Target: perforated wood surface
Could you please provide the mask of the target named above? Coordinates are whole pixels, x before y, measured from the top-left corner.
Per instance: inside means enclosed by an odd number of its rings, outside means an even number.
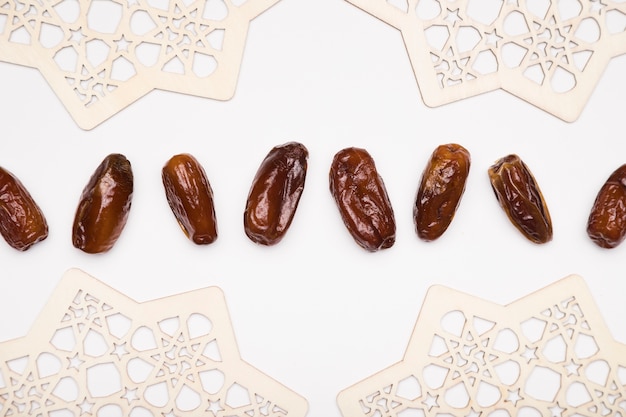
[[[566,121],[573,121],[578,118],[610,59],[615,56],[626,53],[626,2],[615,0],[350,0],[346,0],[400,30],[424,101],[428,106],[438,106],[501,88]]]
[[[571,276],[506,306],[497,305],[442,286],[434,286],[428,291],[403,360],[341,392],[337,399],[344,417],[484,416],[562,417],[569,416],[622,416],[626,414],[626,346],[612,339],[582,279],[577,276]]]
[[[79,270],[70,270],[66,274],[38,319],[27,336],[0,344],[0,416],[58,416],[63,417],[89,415],[101,417],[129,416],[133,417],[216,416],[282,417],[305,416],[307,408],[306,400],[245,362],[240,357],[222,291],[215,286],[144,303],[135,302]]]
[[[279,0],[58,0],[48,1],[26,0],[0,0],[0,60],[39,69],[78,125],[85,129],[91,129],[155,88],[221,100],[230,99],[234,94],[250,21]]]

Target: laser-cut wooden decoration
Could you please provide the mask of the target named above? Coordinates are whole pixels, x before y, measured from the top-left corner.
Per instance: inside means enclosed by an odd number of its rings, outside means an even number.
[[[79,270],[70,270],[64,276],[50,300],[27,336],[0,344],[0,416],[66,417],[87,415],[101,417],[201,417],[304,417],[308,408],[306,400],[243,361],[240,357],[222,292],[216,286],[143,303],[135,302]]]
[[[517,417],[611,416],[618,417],[626,415],[626,345],[618,343],[612,339],[582,278],[572,275],[506,306],[497,305],[441,286],[434,286],[428,291],[404,357],[401,361],[341,392],[337,398],[343,417]]]
[[[430,107],[438,106],[498,89],[504,90],[566,121],[572,122],[578,118],[609,61],[613,57],[626,53],[626,3],[619,0],[364,0],[346,0],[401,31],[423,100]]]
[[[0,60],[37,68],[43,75],[79,126],[90,130],[155,88],[221,100],[229,100],[235,91],[248,28],[250,21],[280,0],[0,0]]]

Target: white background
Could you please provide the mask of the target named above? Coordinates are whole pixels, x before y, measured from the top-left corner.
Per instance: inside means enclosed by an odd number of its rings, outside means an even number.
[[[208,286],[219,286],[224,290],[242,358],[308,399],[310,416],[340,416],[335,397],[340,391],[401,359],[428,286],[442,284],[504,305],[575,272],[585,278],[615,339],[625,342],[626,246],[604,251],[593,244],[585,234],[586,219],[597,192],[611,172],[626,161],[624,107],[626,56],[616,58],[610,63],[578,121],[568,124],[500,90],[434,109],[424,106],[399,32],[343,0],[282,0],[251,23],[236,95],[227,103],[156,90],[89,132],[79,129],[37,70],[4,63],[0,64],[0,165],[18,175],[44,211],[50,225],[50,237],[22,254],[0,243],[0,341],[25,335],[65,271],[76,266],[140,302]],[[328,189],[328,170],[334,153],[348,145],[367,148],[386,184],[397,218],[397,241],[391,249],[371,254],[358,247],[344,228]],[[249,187],[261,160],[273,146],[292,140],[302,142],[310,152],[306,186],[291,228],[281,244],[271,248],[254,245],[243,233],[242,215]],[[112,151],[127,155],[135,173],[135,192],[128,224],[113,250],[98,256],[84,254],[70,244],[71,227],[80,192],[100,161]],[[472,165],[466,191],[452,226],[440,240],[426,244],[415,236],[411,210],[422,170],[435,146],[450,142],[459,142],[472,153]],[[184,238],[165,200],[160,174],[164,161],[179,152],[191,152],[203,164],[214,191],[220,238],[211,246],[196,247]],[[548,203],[554,226],[553,242],[535,246],[520,235],[497,204],[485,172],[495,160],[511,152],[520,155],[533,172]]]

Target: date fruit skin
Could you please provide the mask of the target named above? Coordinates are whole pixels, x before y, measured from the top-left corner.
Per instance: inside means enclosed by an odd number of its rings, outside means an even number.
[[[289,142],[272,148],[262,162],[254,178],[248,195],[244,213],[244,230],[249,239],[258,244],[269,246],[274,245],[280,242],[290,227],[304,189],[308,164],[308,150],[303,144],[296,142]]]
[[[31,195],[18,178],[4,168],[0,168],[0,233],[11,247],[20,251],[26,251],[34,244],[43,240],[48,236],[48,227],[46,219],[41,210],[34,200]]]
[[[131,206],[133,191],[133,176],[131,164],[123,154],[110,154],[102,161],[93,174],[82,192],[75,215],[72,232],[72,242],[75,247],[87,253],[93,254],[107,252],[114,246],[126,224]]]
[[[501,206],[512,223],[526,238],[535,243],[540,244],[546,243],[552,240],[553,234],[552,222],[547,205],[534,177],[524,162],[516,154],[511,154],[500,159],[487,170],[495,194]]]
[[[217,224],[212,190],[204,169],[193,155],[187,154],[178,154],[169,159],[162,169],[162,180],[164,187],[167,201],[178,223],[186,236],[194,243],[200,245],[213,243],[217,238]]]
[[[611,174],[598,193],[595,200],[590,213],[587,224],[587,233],[591,240],[599,246],[606,249],[614,248],[620,244],[626,236],[626,163],[617,169]]]
[[[467,178],[469,174],[471,160],[469,151],[460,145],[456,144],[439,145],[434,151],[423,173],[416,197],[413,212],[414,222],[417,234],[420,239],[427,241],[432,241],[437,239],[447,230],[453,219],[464,192]]]
[[[329,177],[330,191],[336,203],[343,221],[346,227],[358,245],[371,252],[392,247],[395,243],[396,227],[394,212],[382,178],[378,173],[373,158],[365,149],[351,147],[342,150],[335,154],[330,168]]]

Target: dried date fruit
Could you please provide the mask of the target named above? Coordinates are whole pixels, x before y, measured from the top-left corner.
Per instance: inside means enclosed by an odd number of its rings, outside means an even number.
[[[47,222],[41,210],[23,184],[10,172],[0,167],[0,233],[11,247],[23,252],[36,243],[45,239],[48,235],[48,227]]]
[[[488,173],[492,187],[501,206],[512,223],[526,238],[537,244],[545,243],[552,240],[553,232],[551,218],[546,203],[534,177],[523,161],[517,155],[511,154],[500,159],[488,169]]]
[[[338,152],[333,159],[329,174],[330,191],[336,203],[343,221],[346,227],[356,242],[365,249],[372,252],[392,247],[395,242],[396,227],[394,213],[383,181],[376,168],[373,158],[366,150],[358,148],[347,148]]]
[[[130,162],[122,154],[110,154],[102,162],[95,171],[82,192],[75,215],[72,232],[72,242],[75,247],[87,253],[102,253],[111,249],[119,237],[126,223],[130,210],[133,192],[133,175]]]
[[[162,179],[168,203],[178,223],[186,236],[196,244],[209,244],[217,240],[217,227],[215,210],[213,200],[213,192],[204,169],[191,154],[179,154],[170,158],[162,169]]]
[[[598,193],[593,205],[588,219],[587,228],[587,233],[591,240],[599,246],[603,248],[613,248],[619,245],[623,241],[626,236],[626,164],[616,169],[609,177]]]
[[[296,142],[289,142],[272,148],[262,162],[251,185],[244,213],[244,229],[246,234],[253,242],[267,246],[276,244],[281,241],[291,224],[304,188],[307,170],[308,158],[308,151],[304,145]]]
[[[431,241],[437,239],[447,230],[453,219],[464,191],[470,167],[470,154],[465,148],[457,144],[447,144],[436,147],[422,175],[413,210],[414,223],[418,237],[426,241]]]

